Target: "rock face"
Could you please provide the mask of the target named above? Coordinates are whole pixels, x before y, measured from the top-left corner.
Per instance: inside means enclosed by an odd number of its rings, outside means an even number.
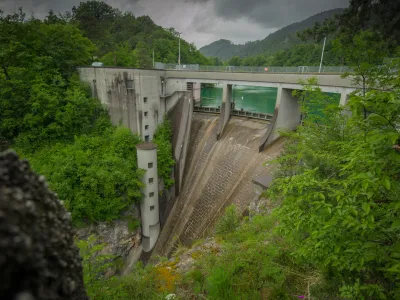
[[[194,246],[190,249],[187,250],[182,253],[176,253],[170,258],[169,262],[175,262],[177,271],[182,274],[186,273],[192,269],[197,259],[202,256],[211,254],[218,255],[222,250],[221,245],[217,243],[213,237],[207,239],[200,244]]]
[[[141,242],[141,232],[140,227],[131,232],[128,227],[128,221],[119,220],[108,223],[102,222],[86,228],[79,229],[77,232],[78,239],[86,239],[91,235],[96,235],[96,242],[101,243],[105,243],[106,245],[99,254],[107,254],[119,258],[123,258],[124,266],[121,271],[122,275],[129,273],[132,269],[134,265],[139,259],[142,251]],[[133,217],[139,218],[138,217],[139,212],[137,210],[133,213]],[[108,275],[114,275],[115,270],[111,270]]]
[[[0,294],[2,299],[88,299],[84,287],[81,262],[78,249],[74,243],[74,232],[70,216],[55,195],[48,190],[44,177],[36,175],[30,168],[27,161],[20,161],[15,153],[11,152],[0,154],[0,283]]]

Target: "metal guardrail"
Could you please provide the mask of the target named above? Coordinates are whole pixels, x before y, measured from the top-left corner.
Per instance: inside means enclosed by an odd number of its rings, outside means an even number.
[[[255,119],[264,120],[270,121],[272,119],[273,115],[265,113],[252,112],[235,109],[231,111],[231,115],[235,116],[244,117]],[[211,113],[216,114],[220,114],[220,110],[221,111],[219,107],[212,107],[194,106],[194,111],[197,112]]]
[[[273,116],[273,115],[265,113],[252,112],[240,110],[232,110],[231,113],[231,115],[237,116],[241,116],[251,118],[265,120],[271,120]]]
[[[265,66],[265,67],[239,66],[210,66],[188,65],[164,64],[164,70],[202,71],[217,72],[238,72],[261,73],[294,73],[298,74],[307,73],[316,74],[314,73],[319,73],[319,66],[310,66],[288,67]],[[323,66],[321,69],[321,74],[341,74],[347,72],[351,72],[352,68],[345,66]]]
[[[220,108],[218,107],[219,108],[212,107],[208,107],[194,106],[194,111],[197,112],[203,112],[219,114],[220,112]]]

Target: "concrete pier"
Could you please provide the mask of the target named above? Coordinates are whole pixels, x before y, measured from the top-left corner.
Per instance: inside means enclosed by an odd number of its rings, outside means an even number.
[[[232,89],[232,85],[230,84],[225,84],[223,88],[223,93],[221,106],[220,111],[220,117],[218,126],[217,141],[218,139],[219,141],[222,136],[224,130],[230,118],[231,110]]]
[[[273,118],[269,126],[266,134],[262,140],[259,150],[261,152],[268,146],[280,137],[279,131],[282,130],[293,131],[300,125],[301,117],[301,105],[298,99],[292,95],[293,90],[280,87],[278,89],[277,99]]]

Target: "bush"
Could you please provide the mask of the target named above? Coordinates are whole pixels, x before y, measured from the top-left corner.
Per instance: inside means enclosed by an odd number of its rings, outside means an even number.
[[[140,221],[138,219],[134,218],[133,218],[128,221],[128,228],[129,232],[135,232],[140,226]]]
[[[311,270],[293,262],[287,255],[288,244],[283,241],[279,236],[275,235],[274,230],[276,219],[272,216],[262,216],[258,215],[250,220],[246,219],[241,222],[234,222],[235,226],[224,232],[221,251],[217,254],[212,251],[206,251],[197,257],[194,268],[186,275],[181,285],[196,296],[207,295],[207,299],[289,299],[294,295],[304,295],[307,289],[307,284],[304,279],[310,277]],[[227,210],[229,216],[235,216],[235,209],[232,205]]]
[[[225,209],[225,213],[220,219],[216,225],[216,226],[215,230],[217,234],[221,235],[233,232],[239,225],[240,219],[236,208],[233,204]]]
[[[333,293],[347,299],[396,299],[399,294],[400,267],[399,260],[400,208],[399,204],[400,186],[399,174],[400,166],[400,156],[396,148],[400,140],[398,128],[400,107],[399,94],[399,76],[389,76],[380,77],[396,89],[386,91],[366,90],[351,95],[347,108],[352,114],[343,114],[340,108],[327,106],[323,109],[324,123],[318,122],[318,115],[309,113],[307,105],[303,105],[303,111],[306,115],[303,126],[299,127],[296,133],[290,133],[288,143],[289,151],[279,159],[280,171],[268,194],[271,199],[283,202],[278,212],[280,234],[293,245],[292,255],[295,259],[318,267],[337,290]],[[326,100],[318,88],[308,86],[301,94],[307,103],[309,94],[319,97],[312,99],[322,101]],[[291,168],[294,172],[289,176],[285,176]]]
[[[171,177],[172,169],[176,162],[173,160],[172,143],[172,129],[171,122],[165,117],[164,120],[157,128],[154,134],[153,142],[157,145],[157,149],[158,173],[159,177],[163,179],[166,189],[170,188],[174,184],[174,180]]]
[[[103,300],[111,299],[115,300],[124,299],[139,300],[146,299],[151,300],[164,299],[164,294],[159,292],[157,288],[157,284],[156,275],[153,267],[144,267],[140,262],[136,265],[132,273],[124,277],[113,277],[107,278],[105,275],[108,269],[116,267],[116,257],[109,255],[99,254],[106,245],[97,242],[95,236],[91,236],[86,240],[78,240],[77,244],[80,250],[80,254],[83,260],[84,281],[86,290],[90,299]]]
[[[137,158],[135,145],[140,142],[140,138],[131,134],[129,129],[118,127],[108,129],[101,135],[83,135],[76,138],[73,144],[59,143],[53,146],[44,148],[29,157],[33,168],[46,177],[52,190],[58,193],[60,199],[65,201],[67,209],[71,212],[73,221],[76,225],[82,223],[89,223],[97,221],[110,221],[118,218],[123,210],[140,201],[142,196],[140,189],[142,185],[141,178],[143,174],[142,170],[137,169]]]

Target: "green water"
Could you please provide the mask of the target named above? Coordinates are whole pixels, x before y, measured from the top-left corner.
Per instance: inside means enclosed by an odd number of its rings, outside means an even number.
[[[258,87],[250,86],[244,86],[234,85],[232,88],[232,98],[235,102],[235,109],[255,112],[268,113],[273,114],[274,112],[277,95],[277,88]],[[216,107],[220,106],[222,102],[223,86],[221,85],[217,85],[214,87],[206,87],[201,89],[201,105],[204,106]]]

